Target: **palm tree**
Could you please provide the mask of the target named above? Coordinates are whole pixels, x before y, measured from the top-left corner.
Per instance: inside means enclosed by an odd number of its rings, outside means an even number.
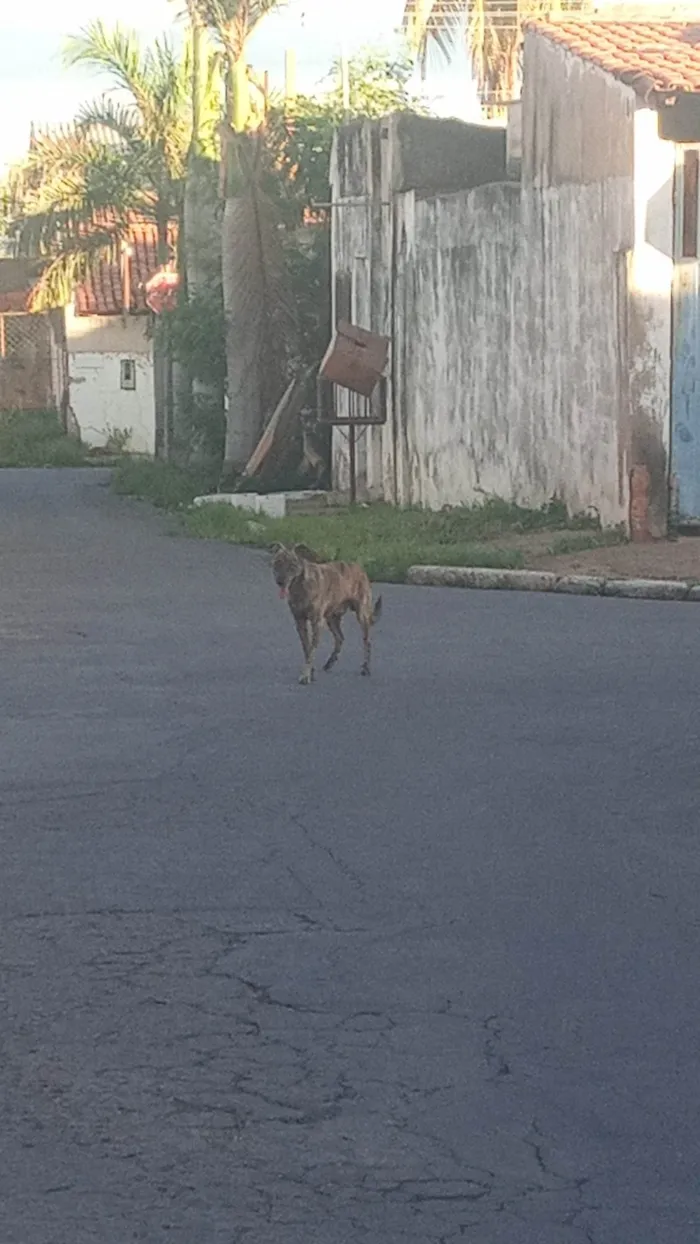
[[[224,422],[224,379],[221,366],[212,366],[211,349],[202,348],[208,340],[211,345],[222,340],[221,210],[219,196],[220,143],[218,133],[222,115],[221,54],[212,49],[210,38],[195,0],[185,0],[184,10],[178,0],[179,15],[187,20],[191,73],[191,136],[186,161],[180,232],[181,301],[174,328],[177,355],[181,353],[187,364],[186,404],[189,409],[189,431],[183,426],[182,447],[188,459],[220,456]],[[220,355],[215,345],[214,354],[218,362]]]
[[[99,20],[68,41],[64,57],[68,65],[84,65],[108,75],[112,88],[99,99],[82,107],[72,127],[35,137],[22,174],[21,210],[13,228],[19,252],[44,257],[46,266],[35,296],[35,309],[63,304],[96,260],[112,258],[126,239],[134,212],[156,223],[159,261],[164,264],[173,255],[170,240],[173,221],[181,220],[187,163],[193,136],[192,81],[193,50],[190,41],[181,53],[165,38],[144,49],[135,34],[118,26],[110,30]],[[156,324],[154,343],[158,421],[179,442],[188,434],[182,423],[188,403],[178,365],[173,372],[169,326],[162,317]],[[219,116],[214,65],[203,74],[199,114],[200,142],[212,145]],[[165,435],[166,448],[172,448],[170,435]]]
[[[223,480],[238,474],[246,464],[260,436],[265,417],[275,403],[283,386],[286,343],[293,332],[293,316],[285,289],[278,216],[264,186],[269,169],[261,131],[252,128],[251,89],[247,58],[250,37],[266,15],[281,7],[285,0],[191,0],[191,6],[219,43],[225,62],[225,122],[222,128],[222,164],[225,201],[222,228],[222,266],[226,337],[228,410]]]
[[[113,91],[82,107],[72,126],[35,136],[22,172],[21,210],[13,228],[20,251],[43,257],[48,262],[36,298],[36,308],[67,300],[75,283],[96,258],[106,258],[126,235],[130,215],[136,212],[156,222],[160,261],[169,259],[168,230],[180,207],[185,161],[191,134],[189,51],[180,57],[167,40],[157,41],[152,48],[142,49],[136,35],[118,26],[109,31],[99,20],[68,42],[66,64],[84,64],[109,74]]]
[[[584,0],[404,0],[403,25],[412,54],[425,75],[429,50],[433,46],[446,60],[450,60],[458,44],[465,40],[482,104],[489,113],[498,113],[505,102],[513,98],[519,88],[519,54],[523,20],[566,10],[579,10],[584,7]]]

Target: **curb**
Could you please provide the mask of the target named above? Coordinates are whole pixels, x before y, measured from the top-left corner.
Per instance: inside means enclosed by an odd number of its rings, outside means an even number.
[[[489,590],[530,591],[574,595],[591,595],[632,599],[648,599],[660,601],[685,601],[700,602],[700,585],[688,581],[641,579],[607,579],[596,576],[575,575],[559,576],[551,572],[484,568],[432,566],[417,565],[408,569],[406,583],[418,586],[432,586],[453,587]]]

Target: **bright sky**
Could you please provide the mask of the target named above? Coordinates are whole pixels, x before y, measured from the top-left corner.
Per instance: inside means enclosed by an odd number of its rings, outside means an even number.
[[[28,6],[23,19],[21,5],[2,5],[5,12],[0,21],[0,167],[20,157],[25,150],[31,121],[45,124],[71,120],[81,101],[99,94],[105,83],[84,69],[64,70],[60,57],[66,35],[77,33],[87,22],[102,17],[109,25],[115,21],[115,6],[104,0],[63,0],[59,5],[45,2]],[[390,44],[400,24],[403,0],[290,0],[285,10],[267,17],[251,45],[251,61],[260,70],[269,69],[272,81],[281,81],[285,47],[296,47],[299,89],[310,89],[324,76],[344,41],[348,54],[365,45]],[[179,6],[169,0],[121,0],[116,10],[121,24],[135,28],[145,38],[153,38],[171,27]],[[431,73],[430,94],[439,112],[464,114],[465,108],[464,66],[457,66],[449,73]]]

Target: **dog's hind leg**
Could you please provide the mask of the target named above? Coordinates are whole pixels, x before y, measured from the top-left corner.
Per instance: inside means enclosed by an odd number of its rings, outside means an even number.
[[[372,623],[371,605],[369,610],[365,609],[358,612],[358,620],[361,628],[362,634],[364,653],[364,658],[361,670],[363,676],[370,676],[371,646],[370,632]]]
[[[326,672],[330,671],[338,659],[344,641],[344,637],[341,625],[341,617],[335,613],[327,617],[326,621],[334,640],[334,647],[330,656],[323,667]]]

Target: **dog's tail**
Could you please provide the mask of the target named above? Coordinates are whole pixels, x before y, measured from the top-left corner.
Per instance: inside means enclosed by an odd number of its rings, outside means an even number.
[[[380,595],[374,605],[371,621],[372,625],[376,624],[380,619],[382,612],[382,598]]]

